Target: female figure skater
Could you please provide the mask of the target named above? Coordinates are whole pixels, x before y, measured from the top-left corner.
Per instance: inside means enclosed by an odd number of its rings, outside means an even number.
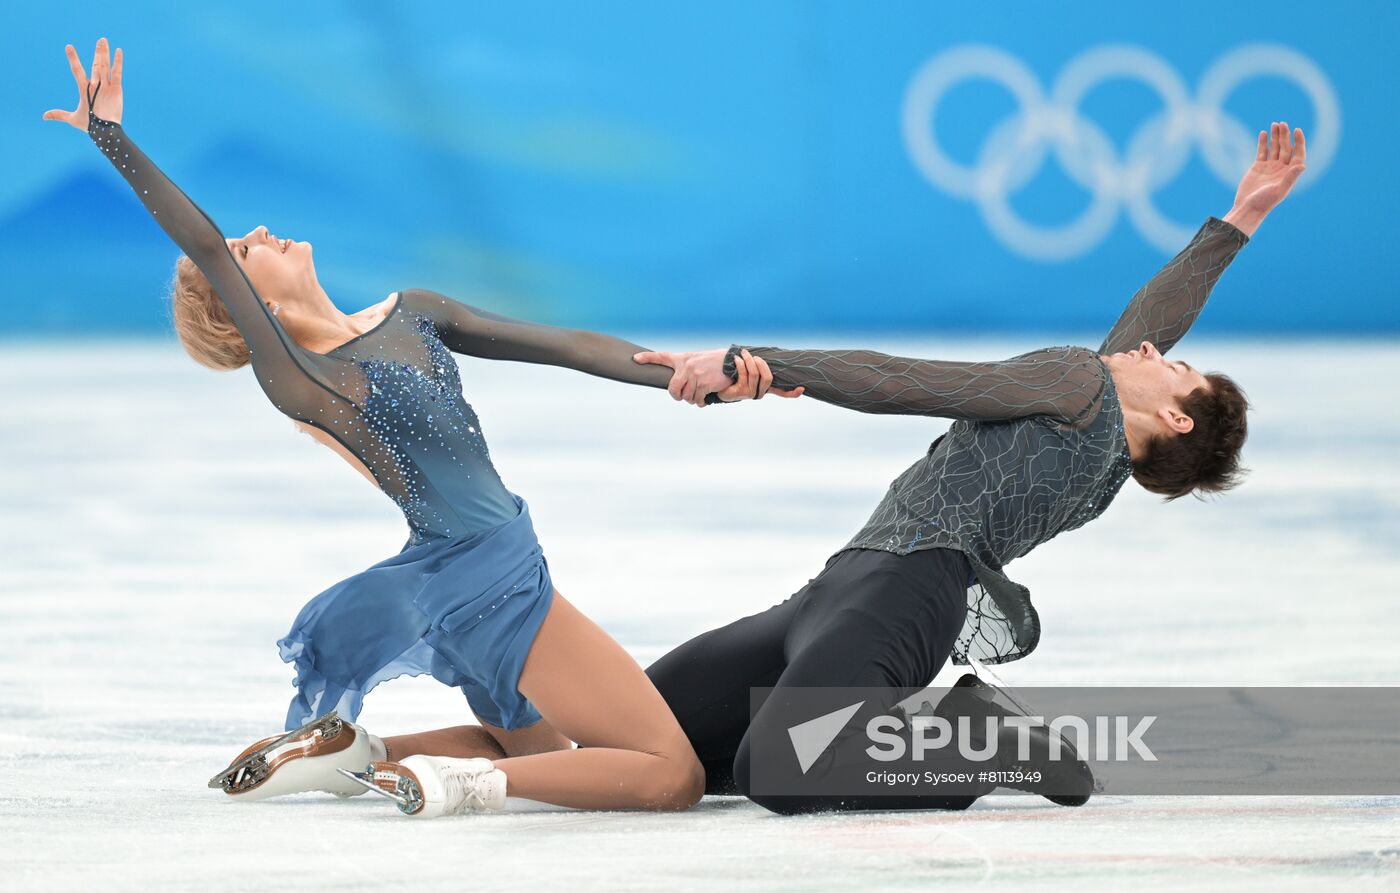
[[[245,799],[316,789],[349,795],[375,784],[410,815],[429,816],[502,806],[506,795],[580,808],[682,809],[696,803],[705,787],[702,769],[688,740],[650,680],[623,649],[555,590],[525,503],[506,488],[492,466],[477,416],[464,400],[453,351],[492,358],[556,364],[627,382],[666,388],[672,370],[633,362],[638,346],[602,335],[532,325],[474,309],[432,291],[408,288],[357,314],[340,313],[317,282],[310,243],[275,238],[262,225],[240,238],[225,238],[213,221],[155,166],[122,129],[122,50],[110,57],[105,37],[98,42],[89,80],[71,44],[65,50],[81,96],[76,111],[50,110],[43,116],[84,130],[129,183],[154,218],[187,255],[177,262],[176,328],[187,351],[204,365],[227,370],[251,362],[257,380],[276,408],[330,447],[397,503],[411,530],[401,552],[327,589],[307,604],[280,645],[283,659],[296,664],[298,692],[285,721],[292,733],[258,742],[211,784]],[[351,724],[366,693],[381,681],[406,673],[426,673],[461,690],[484,727],[380,739]],[[740,363],[738,382],[723,393],[726,401],[767,389],[755,365]],[[335,774],[346,769],[361,771],[359,781]]]

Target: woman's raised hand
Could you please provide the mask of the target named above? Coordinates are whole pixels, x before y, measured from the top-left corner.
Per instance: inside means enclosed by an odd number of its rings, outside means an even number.
[[[63,121],[84,132],[88,130],[89,95],[96,94],[95,105],[92,110],[98,117],[120,124],[122,113],[122,50],[118,47],[113,58],[109,56],[109,47],[105,37],[98,40],[92,64],[92,78],[88,78],[72,44],[65,46],[68,61],[78,89],[79,97],[77,109],[70,112],[59,109],[51,109],[43,114],[43,120]]]

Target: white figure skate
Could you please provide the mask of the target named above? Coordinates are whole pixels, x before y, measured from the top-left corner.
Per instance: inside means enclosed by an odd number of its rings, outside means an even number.
[[[346,797],[364,793],[363,788],[338,773],[337,769],[363,767],[374,758],[369,735],[362,728],[342,720],[333,711],[293,731],[265,738],[251,745],[224,770],[209,781],[209,788],[220,788],[229,795],[240,800],[258,800],[280,795],[313,791],[322,791]]]
[[[414,755],[397,762],[383,761],[372,763],[359,773],[339,769],[346,780],[395,801],[401,813],[416,818],[427,818],[503,808],[506,797],[506,774],[486,758],[455,758]]]

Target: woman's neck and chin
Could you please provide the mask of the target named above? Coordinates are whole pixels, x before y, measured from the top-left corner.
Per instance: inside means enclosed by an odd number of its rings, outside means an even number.
[[[269,300],[268,305],[281,304],[276,314],[278,321],[292,338],[302,347],[313,352],[324,353],[361,335],[378,325],[391,308],[394,296],[390,295],[383,301],[352,314],[345,314],[336,307],[318,281],[313,281],[304,288]]]

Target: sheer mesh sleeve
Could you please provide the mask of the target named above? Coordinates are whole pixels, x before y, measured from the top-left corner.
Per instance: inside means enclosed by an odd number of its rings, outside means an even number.
[[[555,327],[515,319],[470,306],[431,290],[407,289],[401,293],[408,305],[432,319],[444,344],[454,352],[485,358],[559,366],[626,383],[666,389],[673,373],[669,367],[635,363],[633,354],[647,349],[621,339],[599,333]]]
[[[751,354],[765,359],[773,373],[773,385],[783,388],[803,387],[805,396],[866,413],[927,415],[974,421],[999,421],[1042,415],[1079,425],[1096,413],[1104,384],[1102,365],[1083,347],[1048,348],[997,362],[956,362],[905,358],[866,350],[791,350],[769,347],[747,347]],[[735,378],[735,355],[743,348],[734,345],[726,355],[725,372]]]
[[[334,396],[316,365],[275,320],[234,259],[218,226],[151,162],[118,124],[98,117],[90,111],[97,92],[90,93],[87,134],[124,177],[153,218],[203,272],[230,313],[251,354],[251,363],[260,386],[278,409],[293,418],[307,419]]]
[[[1151,341],[1160,352],[1165,353],[1183,337],[1203,308],[1217,280],[1248,240],[1244,233],[1232,225],[1215,217],[1210,217],[1183,250],[1169,262],[1136,294],[1099,349],[1102,355],[1135,349],[1144,340]]]

